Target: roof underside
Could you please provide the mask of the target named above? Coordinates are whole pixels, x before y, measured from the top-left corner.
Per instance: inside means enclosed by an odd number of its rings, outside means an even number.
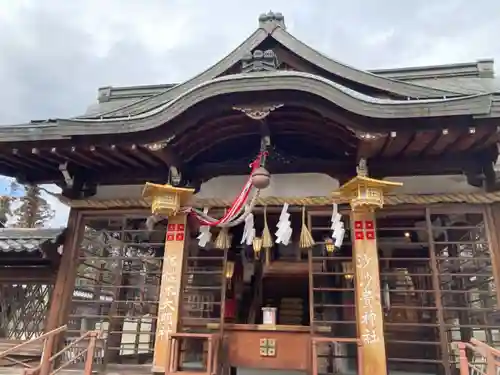
[[[358,157],[369,158],[370,172],[376,175],[455,174],[484,161],[497,141],[497,127],[489,123],[475,124],[469,116],[460,116],[424,119],[418,118],[404,120],[368,119],[341,109],[333,109],[329,102],[322,102],[307,96],[298,97],[295,91],[286,95],[280,94],[285,103],[265,117],[272,144],[268,166],[272,173],[315,172],[326,173],[333,176],[353,176]],[[165,125],[143,133],[143,137],[132,136],[119,143],[116,135],[83,136],[55,141],[37,141],[22,147],[0,148],[0,172],[13,175],[21,171],[28,180],[48,183],[65,181],[59,165],[68,162],[69,174],[102,184],[157,182],[165,183],[171,165],[182,166],[182,170],[192,178],[202,180],[225,174],[247,174],[249,161],[258,153],[260,147],[261,129],[259,123],[229,105],[221,106],[224,102],[219,98],[214,98],[185,113],[182,117]],[[236,96],[230,96],[230,103],[238,103]],[[176,131],[168,136],[170,128]]]

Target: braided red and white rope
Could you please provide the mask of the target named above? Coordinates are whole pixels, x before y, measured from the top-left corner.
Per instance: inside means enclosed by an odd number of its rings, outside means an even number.
[[[252,175],[255,170],[260,167],[262,158],[268,153],[264,152],[261,152],[254,161],[250,164],[251,172],[247,180],[240,193],[233,202],[230,208],[225,213],[223,217],[219,219],[212,218],[200,211],[193,208],[190,209],[190,213],[197,218],[201,225],[214,227],[217,226],[221,226],[235,219],[242,211],[247,201],[253,186],[252,183]]]

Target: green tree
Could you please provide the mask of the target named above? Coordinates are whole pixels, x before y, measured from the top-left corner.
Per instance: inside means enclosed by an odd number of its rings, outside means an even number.
[[[12,204],[15,199],[13,196],[15,192],[23,188],[13,179],[10,183],[9,188],[10,192],[6,195],[0,197],[0,228],[6,227],[8,219],[13,215],[12,210]]]
[[[0,228],[5,228],[7,222],[10,215],[12,215],[11,205],[12,201],[12,198],[7,196],[3,196],[1,197],[0,198]]]
[[[20,198],[20,205],[14,210],[13,214],[16,218],[15,226],[21,228],[36,228],[41,227],[54,217],[54,212],[48,202],[42,195],[42,191],[38,185],[29,185],[25,187],[25,195]]]

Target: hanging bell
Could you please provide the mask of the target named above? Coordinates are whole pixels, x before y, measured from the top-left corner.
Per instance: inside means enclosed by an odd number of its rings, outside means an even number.
[[[256,188],[260,190],[260,189],[264,189],[268,187],[270,183],[270,173],[263,167],[259,167],[252,173],[251,178],[252,185]]]

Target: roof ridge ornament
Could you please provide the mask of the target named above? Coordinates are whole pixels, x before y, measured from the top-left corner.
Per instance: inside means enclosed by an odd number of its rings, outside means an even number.
[[[242,107],[234,106],[233,109],[239,111],[243,113],[250,118],[254,120],[262,120],[266,118],[271,112],[281,107],[285,104],[271,104],[269,105],[261,105]]]
[[[283,14],[279,12],[274,12],[270,10],[268,13],[262,13],[259,17],[259,27],[262,28],[266,29],[268,31],[269,25],[273,28],[277,26],[281,27],[282,29],[286,30],[285,20]]]
[[[251,52],[246,53],[241,60],[241,71],[244,73],[256,72],[267,71],[276,71],[278,68],[278,62],[277,57],[273,50],[269,49],[264,51],[258,49]]]

